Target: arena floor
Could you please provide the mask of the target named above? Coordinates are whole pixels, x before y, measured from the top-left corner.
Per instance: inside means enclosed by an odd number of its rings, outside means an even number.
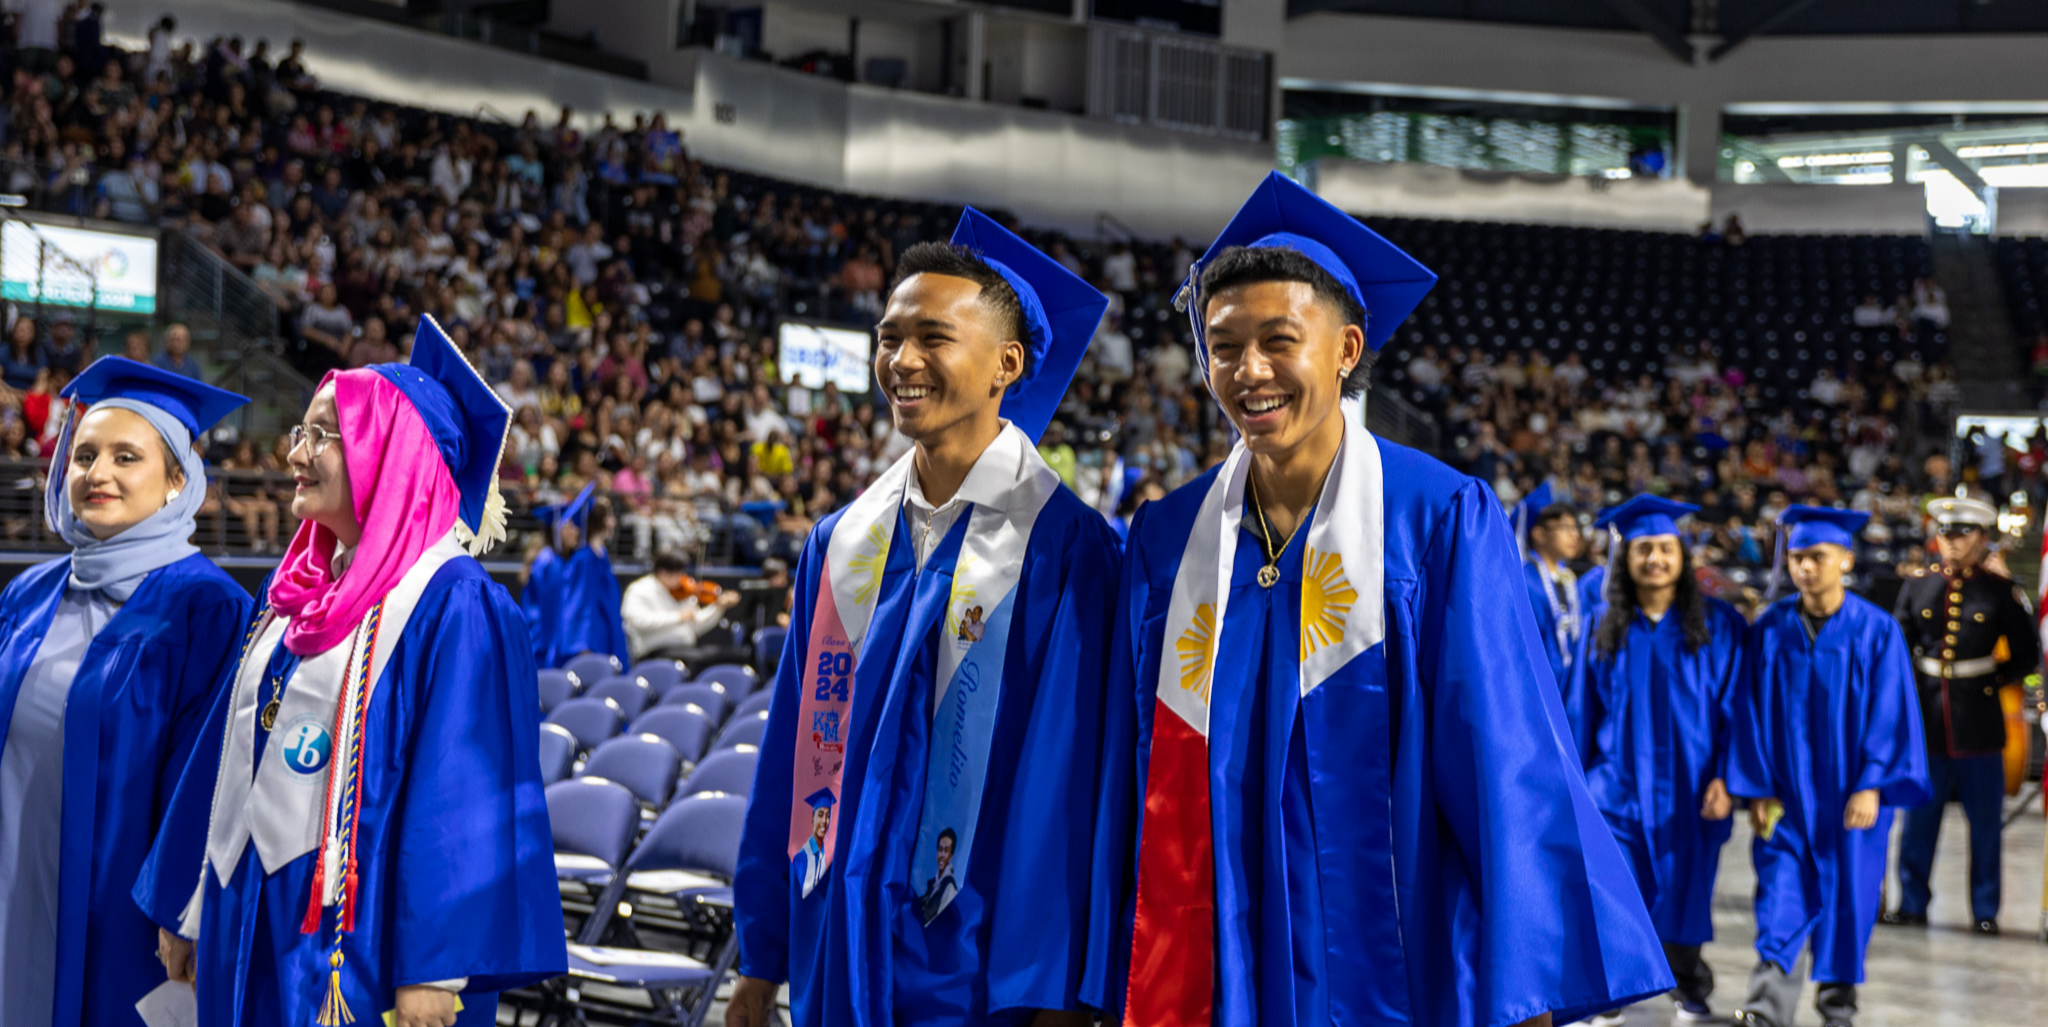
[[[1858,1027],[1980,1027],[2041,1023],[2048,1006],[2048,949],[2038,939],[2043,882],[2044,821],[2038,799],[2004,832],[2001,936],[1987,939],[1970,933],[1967,888],[1967,829],[1959,806],[1949,806],[1936,865],[1936,892],[1928,929],[1875,927],[1866,965],[1866,983],[1859,988]],[[1745,818],[1739,816],[1735,836],[1723,851],[1715,904],[1716,939],[1705,952],[1717,976],[1714,1010],[1724,1016],[1739,1008],[1755,958],[1750,897],[1755,882],[1748,856],[1750,835]],[[1671,1022],[1671,1003],[1662,999],[1630,1008],[1628,1027],[1663,1027]],[[1799,1023],[1811,1027],[1820,1022],[1811,1005],[1814,989],[1809,983]],[[1893,846],[1895,860],[1898,828],[1895,820]]]
[[[1859,989],[1858,1027],[1985,1027],[2041,1023],[2048,1004],[2048,948],[2038,940],[2042,902],[2045,822],[2037,799],[2005,831],[2002,936],[1984,939],[1968,932],[1967,829],[1959,806],[1950,805],[1936,865],[1937,888],[1927,930],[1876,927],[1869,954],[1866,983]],[[1750,833],[1745,818],[1738,816],[1735,836],[1724,849],[1717,887],[1715,918],[1718,936],[1705,952],[1718,977],[1715,1008],[1723,1016],[1739,1007],[1756,954],[1751,946],[1754,933],[1750,899],[1755,880],[1748,857]],[[1628,1027],[1664,1027],[1672,1022],[1670,1002],[1661,999],[1630,1008]],[[1820,1022],[1811,1007],[1813,988],[1809,983],[1799,1023],[1814,1027]],[[708,1023],[723,1024],[722,1001],[712,1011]]]

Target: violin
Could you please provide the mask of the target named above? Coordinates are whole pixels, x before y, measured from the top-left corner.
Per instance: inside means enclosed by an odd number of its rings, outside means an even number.
[[[707,606],[714,604],[723,590],[718,584],[707,579],[697,579],[684,575],[676,588],[670,590],[672,598],[679,602],[694,597],[700,605]]]

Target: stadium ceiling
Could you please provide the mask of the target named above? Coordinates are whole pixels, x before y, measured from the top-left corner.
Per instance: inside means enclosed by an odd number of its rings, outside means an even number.
[[[1531,26],[1641,32],[1681,62],[1717,61],[1750,40],[1762,35],[1872,35],[1979,34],[2025,32],[2048,33],[2048,4],[2038,0],[1288,0],[1291,18],[1324,12],[1434,18]]]

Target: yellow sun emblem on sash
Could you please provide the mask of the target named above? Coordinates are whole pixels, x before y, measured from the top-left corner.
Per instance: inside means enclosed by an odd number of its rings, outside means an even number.
[[[960,616],[977,595],[977,588],[966,580],[966,572],[976,560],[972,555],[963,554],[955,567],[947,610],[946,634],[949,638],[958,636],[960,628]]]
[[[882,525],[878,523],[870,526],[865,537],[870,550],[849,560],[850,569],[864,578],[855,590],[854,597],[856,604],[864,606],[872,600],[878,591],[886,564],[886,550],[889,539]]]
[[[1213,604],[1201,604],[1195,612],[1190,626],[1175,643],[1181,665],[1180,685],[1184,690],[1196,693],[1206,706],[1210,698],[1212,663],[1216,640],[1216,629]]]
[[[1322,648],[1342,641],[1345,633],[1347,614],[1359,595],[1344,575],[1339,554],[1321,553],[1310,547],[1305,555],[1302,589],[1300,658],[1304,660]]]

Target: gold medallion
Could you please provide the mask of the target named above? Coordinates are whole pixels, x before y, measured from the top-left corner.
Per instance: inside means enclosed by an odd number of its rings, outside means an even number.
[[[281,703],[276,699],[272,699],[263,709],[260,714],[260,723],[265,731],[273,730]]]
[[[1257,582],[1263,588],[1271,588],[1278,581],[1280,576],[1277,566],[1269,563],[1260,568],[1257,574]]]

